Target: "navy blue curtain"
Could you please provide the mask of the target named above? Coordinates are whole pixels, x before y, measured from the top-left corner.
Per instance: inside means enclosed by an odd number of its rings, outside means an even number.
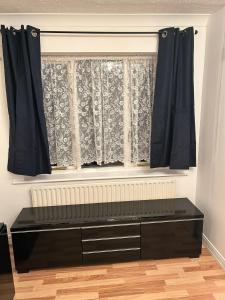
[[[9,29],[2,25],[1,28],[3,51],[7,100],[10,125],[9,140],[8,167],[8,171],[16,174],[32,176],[44,173],[47,174],[51,173],[51,168],[49,156],[49,152],[45,119],[43,105],[41,74],[40,43],[40,33],[39,29],[29,26],[25,30],[23,25],[20,30],[16,30],[12,27]]]
[[[159,31],[159,42],[154,103],[152,118],[151,147],[150,164],[151,168],[162,167],[168,167],[172,169],[185,169],[196,166],[196,150],[195,127],[194,102],[193,67],[194,41],[194,31],[192,26],[181,31],[177,28],[167,28]]]

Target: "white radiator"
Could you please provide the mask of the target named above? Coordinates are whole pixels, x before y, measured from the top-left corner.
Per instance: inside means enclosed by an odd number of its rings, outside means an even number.
[[[41,186],[36,186],[31,189],[32,206],[34,207],[53,206],[78,204],[85,203],[104,202],[137,200],[158,199],[172,198],[176,197],[176,184],[174,180],[170,181],[150,180],[145,179],[143,180],[130,181],[122,180],[114,182],[94,183],[77,184],[69,185]]]

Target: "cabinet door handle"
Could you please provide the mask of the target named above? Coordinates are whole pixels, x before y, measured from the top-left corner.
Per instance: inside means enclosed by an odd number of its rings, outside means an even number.
[[[81,228],[79,227],[71,227],[67,228],[57,228],[41,229],[27,230],[21,231],[23,230],[17,231],[11,231],[12,236],[14,234],[32,233],[39,232],[44,232],[59,231],[77,230]]]
[[[145,221],[140,223],[142,224],[147,224],[162,223],[169,223],[180,222],[195,221],[199,221],[204,219],[202,218],[198,218],[194,219],[183,219],[171,220],[167,220],[159,221],[161,220],[157,221]]]

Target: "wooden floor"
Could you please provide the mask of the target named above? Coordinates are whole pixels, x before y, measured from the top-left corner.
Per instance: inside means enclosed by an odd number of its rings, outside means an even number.
[[[128,263],[121,263],[117,264],[59,269],[40,271],[35,271],[25,274],[15,274],[16,295],[15,299],[44,300],[94,300],[98,299],[105,300],[158,300],[163,299],[202,300],[225,300],[225,272],[211,255],[205,247],[199,259],[191,259],[187,258],[155,261],[140,261]]]

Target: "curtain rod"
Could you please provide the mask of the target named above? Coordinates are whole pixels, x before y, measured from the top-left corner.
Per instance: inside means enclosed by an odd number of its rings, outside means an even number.
[[[114,31],[39,31],[42,33],[59,34],[98,34],[96,35],[100,34],[107,35],[107,34],[114,35],[126,34],[131,35],[140,35],[144,34],[151,35],[159,35],[159,33],[158,31],[154,32],[155,31],[149,32],[132,32]],[[198,32],[196,29],[194,33],[197,34]]]

